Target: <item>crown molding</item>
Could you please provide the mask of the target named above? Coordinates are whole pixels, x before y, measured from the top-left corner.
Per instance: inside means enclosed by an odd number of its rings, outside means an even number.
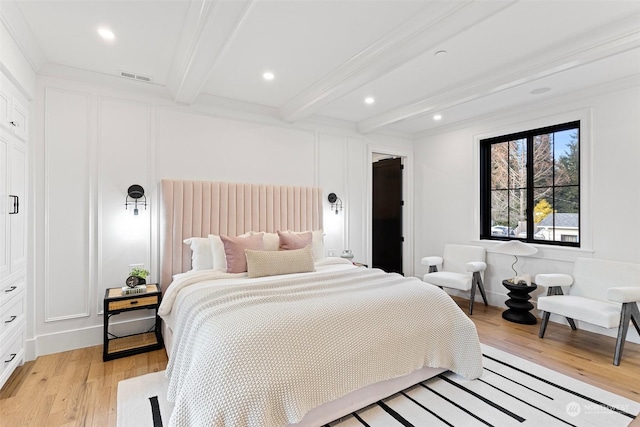
[[[271,119],[279,120],[278,110],[274,107],[267,106],[229,98],[206,94],[203,93],[199,95],[192,105],[225,110],[231,110],[243,113],[265,117]]]
[[[312,129],[339,129],[353,135],[358,135],[356,122],[315,115],[293,124],[282,121],[277,108],[228,98],[205,94],[200,94],[194,102],[188,105],[176,103],[167,88],[159,84],[142,82],[123,78],[108,74],[103,74],[56,64],[48,63],[39,75],[66,80],[74,84],[83,83],[119,91],[130,96],[149,96],[164,107],[187,112],[208,114],[231,119],[256,122],[308,130]],[[383,135],[411,140],[412,134],[399,131],[382,129],[375,135]]]
[[[35,73],[38,73],[46,63],[47,60],[24,18],[23,14],[15,0],[2,0],[0,3],[0,20],[10,34],[14,41]]]
[[[352,57],[352,58],[299,94],[280,108],[280,113],[284,121],[296,121],[317,113],[321,108],[351,92],[355,89],[380,77],[399,67],[419,55],[476,24],[498,13],[517,2],[513,1],[487,2],[465,1],[463,2],[430,2],[418,13],[387,35]]]
[[[129,92],[152,96],[164,99],[171,99],[167,88],[163,85],[151,82],[151,83],[124,78],[116,75],[100,73],[53,63],[47,63],[42,69],[39,74],[41,76],[59,78],[76,82],[102,86],[125,92]]]
[[[565,71],[579,67],[633,49],[640,47],[640,28],[636,25],[640,18],[640,14],[635,14],[605,26],[596,31],[592,31],[558,44],[555,49],[535,53],[529,56],[529,60],[518,59],[508,67],[502,66],[498,69],[452,88],[446,88],[434,95],[411,104],[384,112],[376,116],[358,122],[358,130],[365,134],[399,121],[409,119],[438,110],[443,110],[526,84]],[[603,32],[610,34],[603,42]]]
[[[225,55],[229,47],[241,28],[255,3],[254,0],[225,1],[201,0],[192,2],[185,21],[182,34],[176,48],[168,82],[168,87],[175,101],[179,103],[188,105],[192,103],[200,93],[215,69]]]
[[[193,111],[239,120],[246,120],[298,129],[335,131],[337,129],[353,136],[363,136],[358,133],[356,122],[318,115],[314,115],[296,122],[286,122],[281,119],[277,108],[228,98],[205,94],[200,94],[191,106]],[[383,129],[375,135],[386,136],[411,140],[412,135],[408,133],[399,131]]]
[[[553,98],[533,103],[528,103],[519,107],[512,107],[477,116],[473,118],[430,129],[413,134],[413,142],[419,142],[418,140],[458,130],[494,122],[498,117],[502,120],[521,115],[543,110],[547,111],[551,108],[562,106],[570,102],[578,102],[602,95],[623,90],[640,87],[640,74],[634,74],[619,79],[592,86],[587,89],[583,89],[579,90]]]

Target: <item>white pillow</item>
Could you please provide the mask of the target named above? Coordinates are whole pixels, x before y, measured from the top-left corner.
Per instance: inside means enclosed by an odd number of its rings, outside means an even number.
[[[212,268],[217,270],[221,270],[226,272],[227,268],[226,257],[224,245],[219,235],[208,235],[208,239],[210,243],[212,254]]]
[[[277,233],[264,233],[263,239],[264,249],[264,250],[269,251],[275,251],[279,250],[279,237]]]
[[[318,230],[312,231],[312,251],[314,256],[314,260],[324,258],[324,234],[322,229]]]
[[[213,265],[212,246],[209,238],[193,237],[183,240],[185,244],[189,245],[192,252],[192,270],[196,271],[210,269],[214,268]]]
[[[316,230],[312,232],[312,242],[311,246],[314,260],[318,260],[319,259],[324,258],[323,230]],[[285,232],[297,234],[305,233],[306,231],[301,232],[285,231]],[[266,241],[265,243],[265,250],[266,248]]]
[[[263,240],[264,250],[271,251],[275,251],[279,250],[279,237],[277,233],[269,233],[263,232],[251,231],[240,236],[245,237],[249,235],[263,234]]]

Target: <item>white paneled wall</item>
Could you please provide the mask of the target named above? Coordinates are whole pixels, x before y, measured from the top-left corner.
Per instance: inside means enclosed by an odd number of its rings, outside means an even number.
[[[49,322],[90,316],[91,279],[89,256],[92,249],[93,240],[89,231],[90,193],[90,127],[89,118],[90,100],[88,95],[71,91],[48,88],[45,94],[44,128],[46,136],[44,140],[45,162],[43,171],[45,188],[44,209],[44,274],[43,278],[44,304],[44,321]]]
[[[325,227],[325,251],[334,251],[338,254],[350,245],[345,232],[347,225],[345,220],[351,202],[346,197],[346,184],[347,150],[347,138],[343,136],[337,136],[319,132],[318,139],[318,145],[319,149],[318,156],[320,182],[319,185],[324,189],[325,205],[323,219]],[[343,209],[336,214],[335,210],[331,210],[326,198],[329,193],[334,193],[343,201]]]
[[[207,115],[179,111],[169,108],[157,108],[157,131],[156,135],[157,173],[160,178],[216,180],[234,182],[266,182],[277,185],[290,185],[305,186],[314,185],[315,175],[314,142],[314,131],[283,127],[276,125],[218,118]]]
[[[460,129],[422,138],[416,141],[414,154],[415,158],[416,276],[426,274],[426,267],[420,265],[420,259],[425,256],[441,254],[445,243],[473,244],[485,246],[489,252],[485,284],[490,304],[503,307],[507,291],[501,284],[502,280],[513,276],[511,266],[515,258],[491,252],[496,242],[479,241],[479,193],[478,148],[476,142],[481,136],[507,134],[578,119],[582,121],[581,148],[582,248],[555,248],[543,245],[538,245],[539,253],[529,257],[521,257],[517,265],[518,271],[534,275],[540,273],[571,273],[575,257],[591,257],[640,263],[640,230],[637,226],[640,203],[637,188],[640,183],[640,170],[637,166],[640,153],[640,87],[636,86],[584,98],[570,99],[539,107],[531,106],[528,111],[495,118]],[[640,342],[638,335],[631,327],[628,339]],[[596,332],[612,335],[618,330],[595,329]],[[533,293],[533,304],[544,291],[540,288]]]
[[[150,183],[148,179],[148,159],[151,148],[151,113],[152,109],[150,104],[117,99],[98,97],[98,101],[97,178],[97,258],[98,277],[97,281],[98,297],[104,296],[105,289],[121,285],[122,279],[128,276],[130,264],[142,264],[150,271],[150,217],[152,213],[150,206],[139,208],[139,214],[134,216],[132,207],[124,208],[126,191],[131,184],[142,185],[149,200]],[[102,313],[102,298],[96,298],[96,310]]]
[[[368,231],[371,227],[368,213],[370,209],[371,197],[368,196],[369,192],[364,190],[368,188],[368,183],[369,171],[372,167],[367,158],[367,146],[361,138],[348,138],[347,151],[346,156],[351,162],[347,170],[346,180],[349,184],[346,189],[345,198],[348,202],[347,209],[349,220],[347,224],[347,238],[346,245],[353,251],[355,261],[363,263],[369,263],[368,236]]]
[[[34,150],[35,206],[45,208],[35,213],[35,280],[31,284],[36,306],[33,333],[28,338],[29,357],[102,343],[102,302],[105,288],[123,285],[131,264],[144,264],[151,272],[151,280],[157,280],[157,184],[161,178],[208,180],[323,187],[325,194],[325,249],[334,249],[339,252],[348,247],[353,250],[358,261],[367,262],[368,153],[371,145],[392,147],[411,153],[413,143],[407,139],[378,136],[374,139],[360,135],[351,130],[320,125],[289,125],[274,119],[258,118],[233,112],[210,112],[197,107],[182,108],[166,100],[57,78],[39,77],[37,89]],[[133,184],[143,185],[149,202],[148,210],[140,209],[138,217],[124,207],[127,188]],[[343,200],[345,209],[337,215],[330,210],[326,195],[333,191]],[[134,316],[119,316],[126,326],[135,327]]]

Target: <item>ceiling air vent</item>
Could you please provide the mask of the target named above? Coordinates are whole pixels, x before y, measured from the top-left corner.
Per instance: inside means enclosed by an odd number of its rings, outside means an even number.
[[[145,82],[150,83],[152,82],[152,78],[147,76],[139,75],[133,73],[122,71],[119,72],[119,73],[121,77]]]

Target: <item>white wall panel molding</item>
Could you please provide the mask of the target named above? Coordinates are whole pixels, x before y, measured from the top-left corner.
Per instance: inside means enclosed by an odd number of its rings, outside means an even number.
[[[124,206],[127,188],[133,184],[143,185],[148,203],[153,197],[148,180],[149,150],[149,142],[153,133],[151,126],[151,104],[100,96],[96,98],[98,105],[97,165],[97,209],[98,213],[97,242],[98,275],[96,285],[97,293],[96,298],[97,312],[102,314],[102,301],[106,288],[122,286],[130,270],[129,264],[143,264],[147,270],[151,271],[150,258],[151,206],[141,207],[137,216]]]
[[[462,2],[432,2],[419,13],[387,35],[354,56],[332,72],[295,97],[280,109],[282,118],[287,121],[296,121],[316,113],[323,107],[345,95],[357,88],[382,76],[458,33],[492,16],[516,2],[510,1],[488,3],[484,2],[466,1]]]
[[[325,251],[328,255],[331,250],[336,251],[336,257],[343,249],[347,249],[346,233],[349,211],[348,206],[350,202],[347,198],[347,180],[346,175],[348,168],[348,160],[345,149],[347,144],[347,138],[342,134],[317,132],[318,146],[317,162],[319,166],[319,185],[323,190],[323,196],[324,212],[323,216],[325,239]],[[331,210],[327,197],[329,193],[335,193],[343,202],[343,209],[336,214],[335,210]]]
[[[90,316],[91,276],[91,266],[90,259],[91,247],[89,214],[91,210],[90,195],[90,144],[91,138],[90,95],[59,89],[45,88],[44,117],[44,179],[45,183],[44,204],[45,215],[44,258],[44,322],[51,322]]]
[[[345,233],[346,235],[346,243],[350,249],[354,251],[354,261],[366,263],[367,257],[367,243],[365,238],[367,229],[369,225],[366,220],[365,209],[366,209],[368,196],[366,183],[367,171],[369,166],[366,161],[366,144],[361,138],[347,137],[346,145],[347,167],[345,171],[345,181],[346,191],[345,196],[348,201],[348,215]]]
[[[157,162],[156,143],[159,137],[158,116],[158,109],[155,105],[151,105],[149,119],[149,138],[147,150],[147,182],[148,188],[144,189],[148,196],[148,206],[150,219],[149,228],[150,233],[149,240],[149,257],[148,269],[151,275],[151,281],[159,283],[160,277],[159,252],[159,234],[160,230],[159,217],[159,185],[160,179],[157,175]]]
[[[254,0],[221,1],[205,0],[192,2],[183,28],[183,32],[176,49],[168,86],[176,102],[189,105],[194,101],[227,51],[249,14],[254,4]]]
[[[313,187],[320,187],[320,178],[319,174],[320,166],[319,161],[320,139],[319,132],[315,130],[314,135],[313,149],[314,155],[314,180]]]
[[[640,16],[636,14],[599,30],[582,35],[564,43],[559,43],[556,49],[552,49],[513,63],[511,66],[492,71],[484,76],[458,85],[454,88],[445,88],[429,97],[408,105],[390,110],[358,122],[358,131],[366,134],[393,123],[437,111],[443,110],[545,78],[567,70],[576,68],[634,49],[640,48],[640,29],[636,28]],[[596,42],[602,38],[602,31],[611,33],[606,42]]]

